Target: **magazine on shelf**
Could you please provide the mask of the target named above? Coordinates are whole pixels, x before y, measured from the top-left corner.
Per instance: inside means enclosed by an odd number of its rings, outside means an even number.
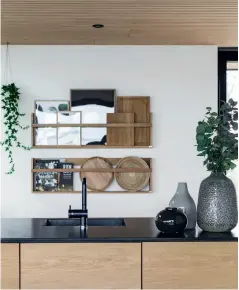
[[[58,176],[58,190],[61,191],[73,191],[73,172],[60,172]],[[73,167],[73,163],[59,163],[58,166],[58,168],[67,169],[72,169]]]
[[[45,191],[54,192],[58,190],[58,173],[56,172],[37,172],[35,173],[34,184],[34,191],[38,191],[43,192]],[[53,169],[58,168],[59,160],[36,160],[35,167],[35,169]]]

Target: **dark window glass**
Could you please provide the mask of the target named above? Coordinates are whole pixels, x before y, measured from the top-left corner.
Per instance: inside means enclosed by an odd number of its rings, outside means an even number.
[[[218,109],[222,104],[222,103],[226,101],[230,98],[233,98],[234,100],[238,100],[238,49],[237,47],[235,48],[219,48],[218,51]]]

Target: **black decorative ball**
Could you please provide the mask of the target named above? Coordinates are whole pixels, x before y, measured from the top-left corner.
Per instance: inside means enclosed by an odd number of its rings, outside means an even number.
[[[157,214],[155,222],[156,225],[159,230],[164,233],[179,233],[183,232],[187,224],[187,218],[184,213],[176,208],[172,208],[168,207],[167,208]]]

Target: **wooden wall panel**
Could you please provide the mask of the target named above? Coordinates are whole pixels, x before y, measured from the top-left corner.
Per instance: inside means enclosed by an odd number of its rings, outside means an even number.
[[[106,45],[110,44],[121,45],[133,44],[182,45],[186,44],[195,45],[208,44],[222,46],[237,46],[238,40],[237,30],[238,22],[238,0],[232,0],[143,0],[68,0],[2,0],[2,43],[10,42],[11,44],[93,44]],[[92,28],[93,23],[103,23],[106,28],[98,29]]]

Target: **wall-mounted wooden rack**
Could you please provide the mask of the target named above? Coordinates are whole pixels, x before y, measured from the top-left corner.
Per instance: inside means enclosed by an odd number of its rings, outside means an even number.
[[[53,123],[45,124],[36,124],[35,122],[36,118],[34,113],[32,113],[32,126],[31,124],[32,132],[32,148],[39,149],[58,149],[62,148],[67,149],[88,148],[88,149],[99,148],[99,149],[106,148],[152,148],[152,113],[150,113],[150,122],[148,123],[124,123],[90,124],[83,123],[75,124],[51,124]],[[145,146],[129,146],[119,145],[115,146],[111,145],[40,145],[36,144],[35,131],[38,128],[56,128],[58,132],[59,127],[60,128],[67,128],[65,127],[72,128],[127,128],[149,128],[149,145]]]
[[[112,149],[127,148],[152,148],[152,146],[122,146],[124,145],[118,146],[117,146],[99,145],[35,145],[31,147],[34,149],[80,149],[78,148],[87,149],[104,149],[108,148]]]
[[[149,172],[150,176],[148,185],[148,189],[144,190],[136,191],[128,191],[123,189],[121,190],[110,190],[98,191],[88,190],[88,193],[102,193],[107,194],[112,193],[117,193],[121,194],[128,193],[152,193],[152,158],[141,158],[148,164],[149,168],[92,168],[83,168],[61,169],[36,169],[35,166],[37,160],[45,160],[37,158],[38,159],[32,159],[32,170],[31,168],[32,176],[32,183],[31,185],[33,193],[44,194],[63,194],[67,193],[70,194],[74,194],[81,193],[81,190],[76,190],[67,192],[57,191],[34,191],[34,183],[35,181],[34,174],[38,172],[54,172],[58,173],[65,172],[71,172],[75,173],[86,172],[99,173],[97,172],[103,173],[112,172],[113,174],[118,173],[132,173],[130,172],[139,173],[145,173]],[[74,164],[74,166],[81,166],[89,158],[64,158],[64,162]],[[123,158],[107,158],[108,161],[114,166]],[[54,160],[58,159],[60,160],[63,158],[50,158]]]
[[[129,173],[139,173],[152,172],[152,170],[151,168],[147,169],[143,168],[113,168],[109,169],[103,168],[98,169],[94,168],[90,169],[84,168],[76,168],[78,169],[72,168],[74,169],[32,169],[32,172],[58,172],[56,173],[65,172],[104,172],[102,173],[109,172],[113,172],[111,173],[117,172],[124,173],[122,172]]]
[[[150,123],[131,123],[133,124],[127,123],[129,124],[121,123],[102,124],[95,124],[91,123],[93,124],[32,124],[32,127],[35,128],[46,128],[50,127],[54,128],[67,127],[82,127],[95,128],[114,127],[134,127],[141,128],[148,127],[152,127],[152,124]]]

